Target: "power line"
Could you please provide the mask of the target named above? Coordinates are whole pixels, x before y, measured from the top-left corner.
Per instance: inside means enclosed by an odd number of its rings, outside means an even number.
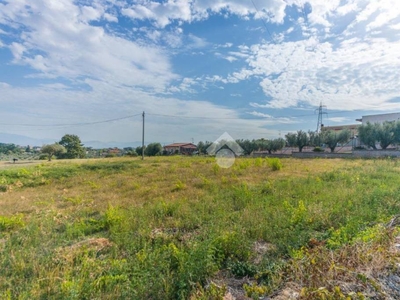
[[[81,126],[99,124],[103,123],[107,123],[121,120],[130,118],[141,115],[141,113],[137,114],[111,119],[101,121],[89,122],[76,123],[68,124],[14,124],[4,123],[0,123],[0,125],[5,126],[17,126],[36,127],[54,127],[73,126]]]
[[[258,120],[269,119],[265,117],[254,118],[234,117],[215,117],[193,116],[171,115],[167,114],[147,113],[147,115],[165,117],[174,118],[195,119],[217,120]],[[293,118],[304,117],[315,116],[315,113],[309,113],[311,114],[293,115],[285,115],[271,116],[271,119],[278,118]],[[330,114],[332,114],[353,113],[353,111],[339,111],[335,112],[331,112]]]
[[[154,116],[170,118],[194,119],[205,120],[239,120],[256,121],[268,119],[289,118],[295,118],[315,116],[315,113],[296,115],[285,115],[271,116],[271,118],[264,117],[260,116],[246,117],[215,117],[195,116],[191,116],[173,115],[167,114],[147,113],[147,115]],[[35,129],[38,130],[48,130],[52,128],[52,127],[65,128],[76,126],[83,126],[114,122],[117,121],[127,119],[141,115],[143,113],[135,114],[117,118],[91,122],[72,123],[54,124],[30,124],[26,123],[22,124],[0,123],[1,126],[10,126],[33,127],[46,127]],[[338,111],[328,113],[331,115],[335,114],[352,113],[352,111]]]
[[[242,119],[244,118],[232,117],[212,117],[194,116],[187,116],[175,115],[159,114],[147,113],[147,115],[157,116],[166,117],[180,118],[191,119],[202,119],[217,120],[221,119],[232,120],[237,120]]]
[[[272,42],[276,42],[275,41],[271,34],[265,21],[263,18],[261,18],[262,22],[268,33],[270,37]],[[257,12],[258,14],[259,12],[259,10],[256,5],[254,1],[255,0],[251,0],[252,3]]]

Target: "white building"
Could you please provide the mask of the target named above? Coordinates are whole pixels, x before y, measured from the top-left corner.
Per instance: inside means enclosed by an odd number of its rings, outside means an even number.
[[[400,121],[400,113],[387,113],[389,114],[384,114],[372,115],[362,116],[362,118],[360,119],[356,119],[356,121],[362,122],[362,125],[366,125],[367,123],[368,122],[372,124],[377,123],[391,122],[396,121]]]

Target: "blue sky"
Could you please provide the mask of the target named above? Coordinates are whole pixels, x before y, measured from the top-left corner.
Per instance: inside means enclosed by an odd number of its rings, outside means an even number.
[[[304,0],[184,0],[151,1],[145,0],[34,0],[0,0],[0,132],[24,135],[40,139],[59,140],[64,133],[78,134],[83,141],[137,141],[141,139],[141,112],[146,111],[146,141],[174,142],[214,140],[226,131],[235,138],[274,138],[296,129],[315,130],[317,121],[315,110],[321,102],[326,106],[325,125],[353,124],[362,115],[400,111],[400,6],[396,0],[369,1],[359,0],[340,1]],[[134,115],[134,117],[112,122],[83,125],[71,125],[119,118]]]

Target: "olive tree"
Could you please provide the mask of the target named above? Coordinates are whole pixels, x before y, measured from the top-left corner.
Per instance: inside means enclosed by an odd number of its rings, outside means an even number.
[[[360,126],[358,130],[358,135],[360,139],[361,142],[368,147],[370,147],[374,149],[376,149],[376,143],[378,139],[377,134],[376,126],[372,124],[368,121],[367,124],[363,125]]]
[[[284,139],[280,138],[272,140],[266,140],[266,144],[265,151],[266,149],[269,153],[270,154],[279,150],[284,149],[282,148],[286,145],[286,141]]]
[[[41,153],[46,154],[48,158],[48,161],[51,161],[52,157],[55,155],[57,156],[66,153],[66,151],[65,147],[57,143],[54,144],[52,144],[44,145],[41,149]]]
[[[310,131],[312,130],[308,131],[309,141],[309,146],[316,147],[322,146],[321,145],[321,134],[315,131]]]
[[[333,153],[338,143],[346,143],[350,140],[351,132],[346,129],[339,132],[331,131],[333,130],[324,131],[322,134],[322,139],[323,143],[327,145],[330,149],[332,153]]]
[[[153,156],[160,155],[162,152],[162,145],[159,143],[152,143],[148,145],[147,146],[144,151],[145,155],[148,156]]]
[[[396,142],[396,123],[392,122],[385,122],[382,124],[374,124],[376,132],[376,137],[382,149],[385,149],[390,145]]]
[[[289,147],[296,147],[300,150],[298,151],[301,152],[304,147],[309,145],[309,137],[307,133],[301,130],[300,130],[295,133],[289,133],[285,135],[287,143]]]

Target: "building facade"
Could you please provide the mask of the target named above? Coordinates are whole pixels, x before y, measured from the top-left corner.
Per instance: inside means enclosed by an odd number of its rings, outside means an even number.
[[[356,121],[362,122],[362,125],[366,125],[368,122],[372,124],[375,123],[393,122],[400,121],[400,113],[387,113],[389,114],[384,114],[372,115],[362,116],[362,118],[360,119],[356,119]]]
[[[164,146],[164,150],[165,150],[167,154],[177,154],[190,155],[197,150],[197,146],[191,143],[175,143],[168,145]]]

